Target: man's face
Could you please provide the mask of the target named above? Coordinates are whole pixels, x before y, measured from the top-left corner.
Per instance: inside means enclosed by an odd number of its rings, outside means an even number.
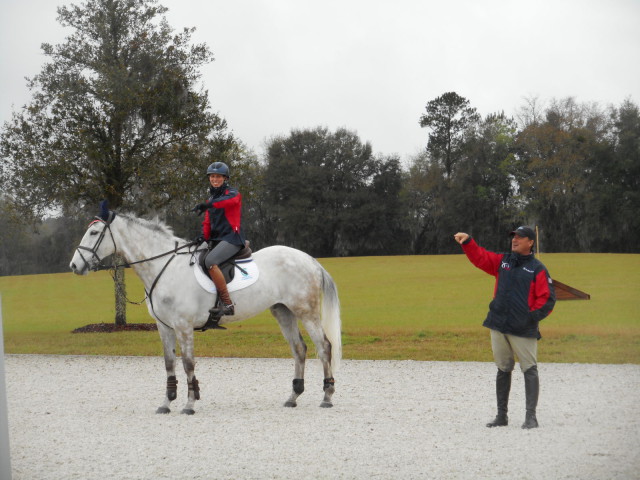
[[[513,252],[522,255],[528,255],[531,253],[534,242],[533,240],[526,237],[522,237],[516,234],[512,238],[511,244]]]

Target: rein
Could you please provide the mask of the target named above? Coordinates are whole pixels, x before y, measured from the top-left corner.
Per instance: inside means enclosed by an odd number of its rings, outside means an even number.
[[[104,265],[100,264],[93,268],[94,271],[108,270],[112,269],[123,268],[127,268],[133,265],[143,263],[161,258],[173,253],[174,254],[190,254],[193,252],[180,252],[178,251],[198,244],[198,242],[192,241],[178,247],[178,242],[175,242],[175,246],[174,249],[168,251],[155,256],[132,262],[127,262],[120,264],[116,264],[109,266]],[[114,246],[115,248],[115,241]]]

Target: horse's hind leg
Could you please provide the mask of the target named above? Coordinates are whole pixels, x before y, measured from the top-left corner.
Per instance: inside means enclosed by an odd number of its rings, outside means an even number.
[[[188,400],[181,412],[183,414],[193,415],[195,412],[194,407],[195,401],[200,399],[199,383],[195,376],[194,341],[193,328],[181,329],[176,331],[181,350],[181,356],[185,372],[187,376],[188,388]]]
[[[175,366],[176,354],[175,350],[176,342],[176,336],[174,330],[158,322],[158,328],[161,338],[163,346],[165,364],[167,375],[167,386],[165,398],[163,404],[157,409],[156,413],[163,414],[170,413],[170,405],[171,401],[175,400],[177,396],[177,380],[175,374]]]
[[[328,408],[333,406],[332,401],[332,396],[335,392],[333,375],[331,365],[331,344],[327,338],[321,326],[319,317],[302,318],[304,326],[316,347],[318,356],[322,363],[324,374],[324,385],[323,383],[324,397],[320,406],[324,408]]]
[[[293,387],[291,395],[284,405],[287,407],[297,407],[296,401],[299,395],[303,393],[304,389],[304,373],[307,347],[301,335],[297,324],[297,320],[293,314],[287,307],[282,304],[278,304],[271,307],[271,312],[277,320],[284,336],[289,343],[295,362]]]

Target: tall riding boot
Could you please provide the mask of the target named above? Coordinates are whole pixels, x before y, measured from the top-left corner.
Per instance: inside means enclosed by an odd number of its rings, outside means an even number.
[[[539,380],[537,366],[534,365],[524,372],[525,393],[526,399],[526,414],[525,421],[522,426],[523,429],[537,428],[538,424],[536,416],[536,410],[539,393]]]
[[[508,426],[508,419],[507,415],[509,395],[511,386],[511,380],[512,376],[511,372],[505,372],[499,369],[498,370],[496,380],[497,413],[497,415],[493,421],[486,424],[487,427]]]
[[[226,282],[222,273],[218,266],[219,265],[212,265],[208,271],[209,275],[217,290],[220,302],[209,310],[210,313],[216,316],[230,315],[234,315],[234,306],[229,295]]]

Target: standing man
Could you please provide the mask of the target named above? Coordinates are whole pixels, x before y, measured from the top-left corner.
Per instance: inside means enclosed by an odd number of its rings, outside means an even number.
[[[498,369],[496,378],[497,416],[486,427],[507,426],[508,401],[511,384],[511,377],[515,364],[514,354],[517,355],[524,377],[526,400],[526,416],[522,428],[529,429],[538,427],[536,412],[539,390],[539,382],[537,366],[537,342],[541,337],[538,323],[551,313],[555,304],[555,293],[551,279],[545,266],[534,257],[533,250],[535,239],[535,232],[529,226],[521,226],[511,232],[511,253],[502,254],[491,252],[479,246],[469,234],[461,232],[455,234],[454,238],[461,246],[468,258],[475,266],[496,278],[494,297],[489,306],[489,311],[483,325],[490,329],[492,350],[495,362]]]

